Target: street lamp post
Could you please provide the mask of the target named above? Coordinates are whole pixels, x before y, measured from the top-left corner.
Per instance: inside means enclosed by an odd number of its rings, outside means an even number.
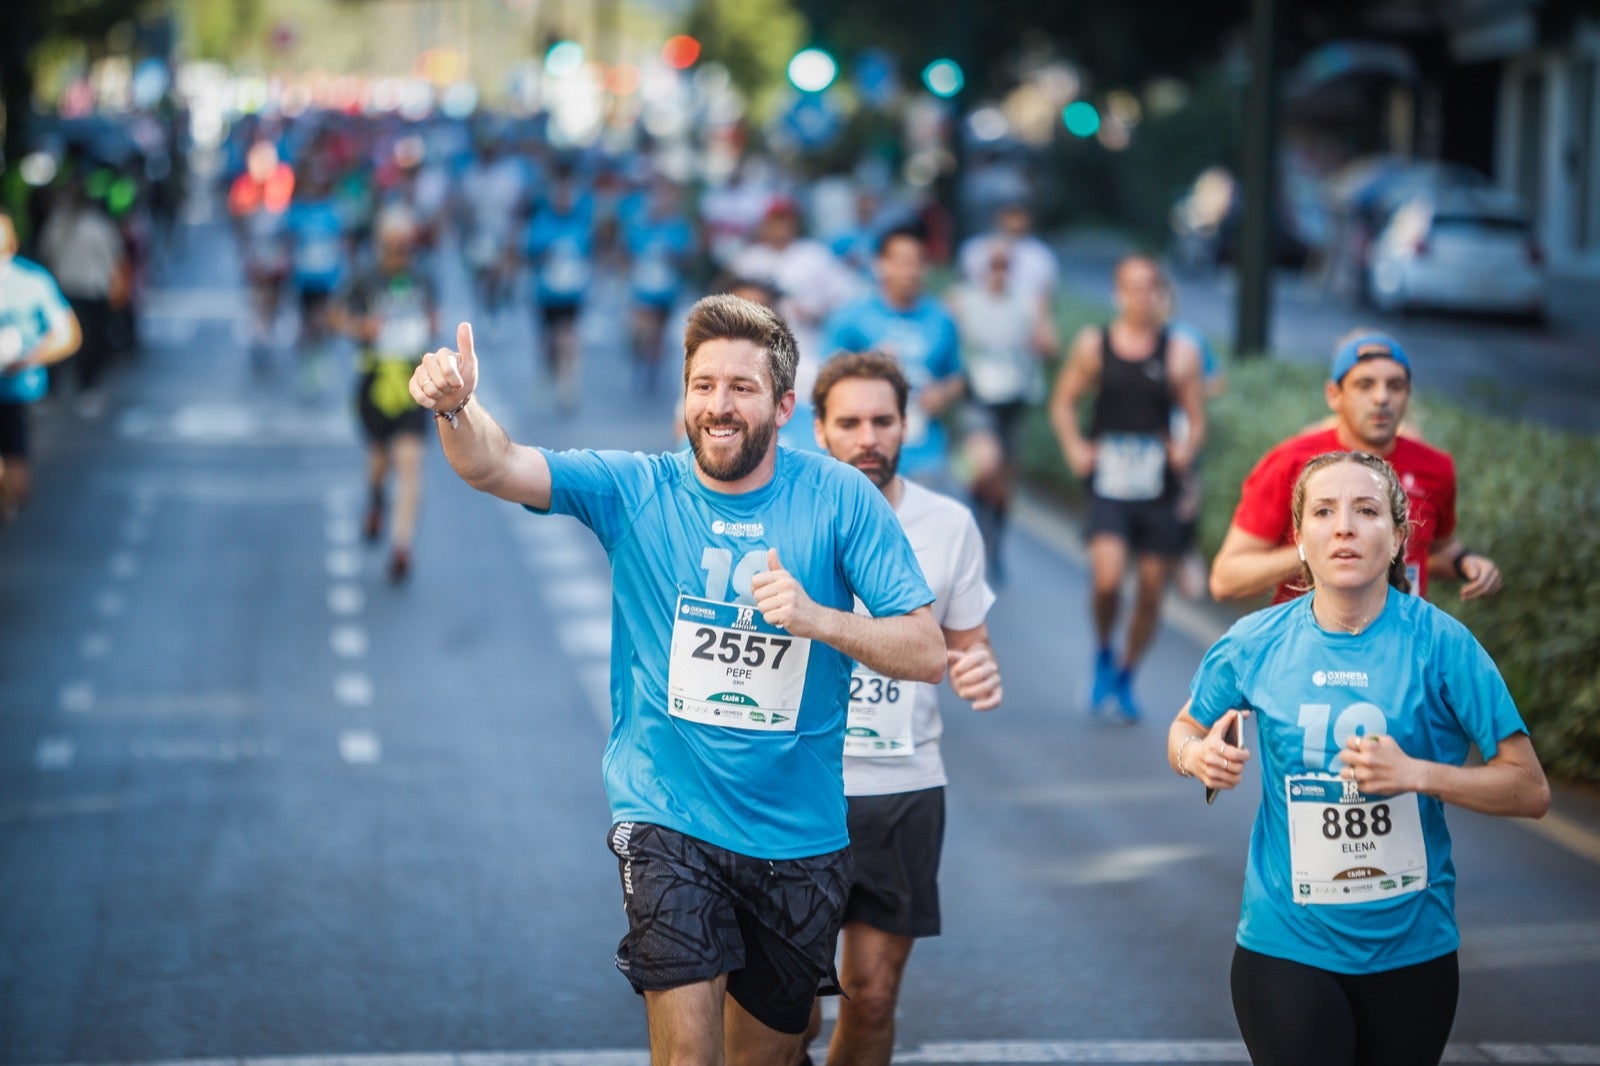
[[[1251,78],[1246,105],[1240,194],[1242,198],[1238,258],[1238,295],[1235,349],[1240,357],[1260,356],[1267,351],[1270,339],[1271,288],[1276,234],[1277,76],[1277,20],[1280,0],[1252,0],[1249,43]]]

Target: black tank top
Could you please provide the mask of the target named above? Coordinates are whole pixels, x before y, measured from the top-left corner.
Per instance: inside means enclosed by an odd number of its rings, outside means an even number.
[[[1167,365],[1168,333],[1164,328],[1159,335],[1153,353],[1146,359],[1135,361],[1119,357],[1113,348],[1110,327],[1103,327],[1101,379],[1092,405],[1090,437],[1096,438],[1113,433],[1167,437],[1172,401]]]

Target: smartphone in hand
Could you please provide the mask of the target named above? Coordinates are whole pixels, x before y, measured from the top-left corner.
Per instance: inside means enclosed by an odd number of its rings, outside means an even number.
[[[1241,732],[1243,715],[1234,711],[1234,716],[1230,724],[1225,731],[1223,737],[1224,742],[1231,746],[1240,747],[1242,739]],[[1205,802],[1212,805],[1218,793],[1218,789],[1207,787],[1205,791]]]

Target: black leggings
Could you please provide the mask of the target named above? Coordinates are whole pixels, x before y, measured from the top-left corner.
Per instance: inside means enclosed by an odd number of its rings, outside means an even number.
[[[1236,947],[1231,970],[1232,999],[1241,1034],[1255,1066],[1429,1066],[1440,1062],[1453,1024],[1459,989],[1458,959],[1455,952],[1424,963],[1371,974],[1348,976]]]

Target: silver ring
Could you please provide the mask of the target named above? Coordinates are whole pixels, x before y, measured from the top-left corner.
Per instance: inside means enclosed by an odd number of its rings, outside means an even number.
[[[1231,771],[1231,765],[1229,761],[1225,759],[1224,762],[1224,771]]]

